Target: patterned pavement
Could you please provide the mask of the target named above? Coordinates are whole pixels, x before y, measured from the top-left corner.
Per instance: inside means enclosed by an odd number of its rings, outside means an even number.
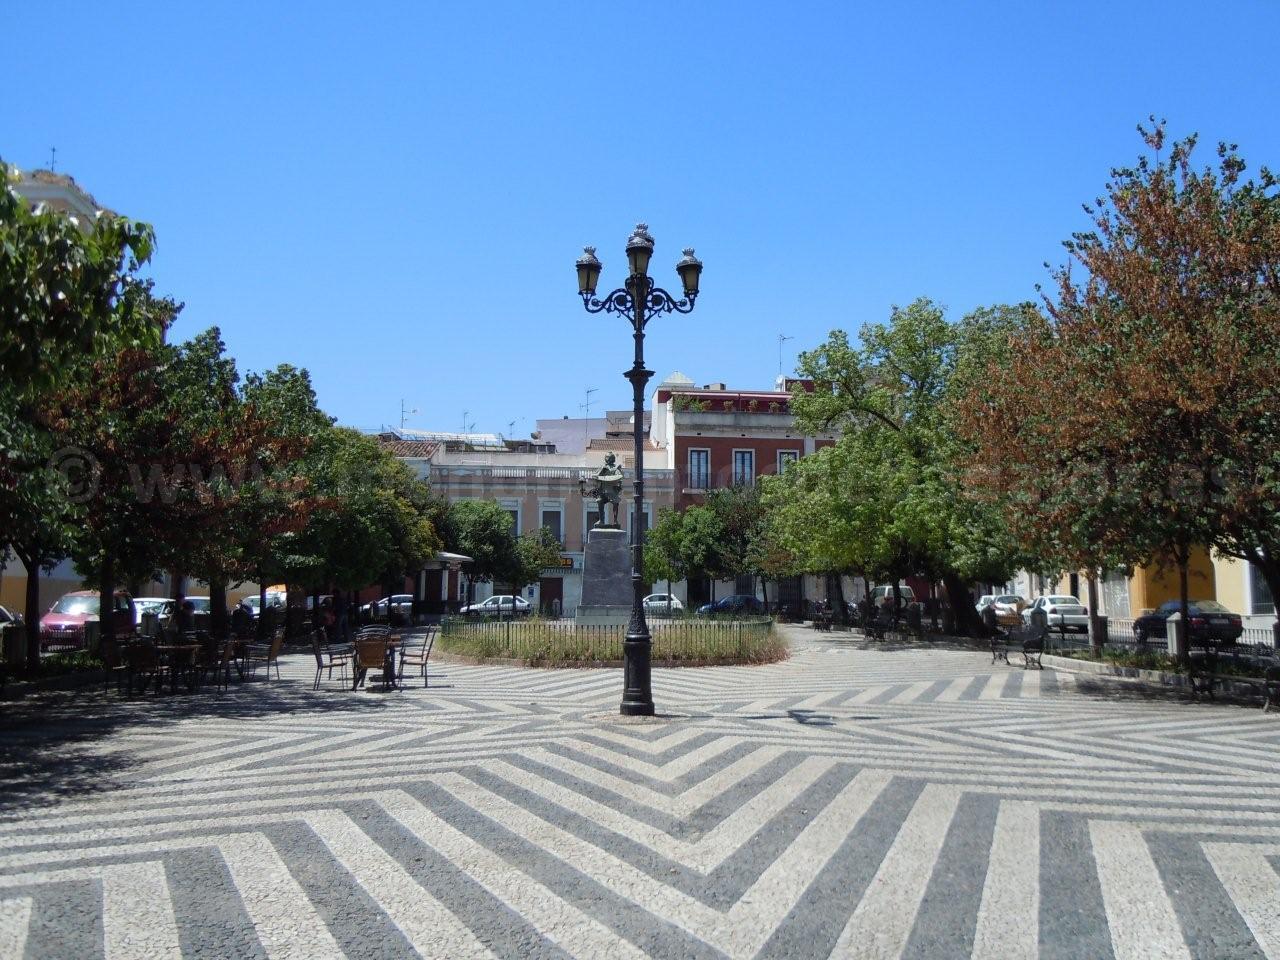
[[[776,666],[654,671],[659,720],[625,723],[615,716],[621,671],[532,670],[440,664],[428,690],[353,694],[334,683],[313,694],[310,657],[287,660],[282,681],[248,683],[230,691],[128,701],[98,693],[0,706],[4,751],[0,794],[0,958],[644,957],[1105,958],[1280,958],[1280,717],[1241,706],[1196,704],[1056,672],[1012,669],[974,651],[840,641],[793,629],[794,657]]]

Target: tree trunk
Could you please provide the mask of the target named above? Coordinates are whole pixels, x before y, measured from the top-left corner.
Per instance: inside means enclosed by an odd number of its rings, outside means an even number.
[[[171,599],[178,600],[185,597],[185,586],[187,578],[185,572],[178,570],[170,570],[171,584]]]
[[[25,589],[25,597],[24,628],[26,632],[26,659],[28,670],[33,673],[38,669],[40,652],[39,626],[41,614],[39,592],[39,565],[30,554],[14,549],[26,568],[27,574]]]
[[[1089,622],[1089,630],[1092,652],[1095,658],[1101,661],[1104,642],[1099,626],[1098,618],[1099,592],[1096,571],[1090,570],[1087,579]]]
[[[848,614],[846,605],[844,600],[842,578],[839,573],[830,575],[834,586],[834,592],[836,600],[833,606],[836,621],[842,625],[847,625],[848,621]]]
[[[980,620],[974,605],[970,602],[966,588],[955,573],[944,573],[942,579],[955,622],[955,627],[958,634],[981,638],[986,635],[986,631]]]
[[[1185,665],[1189,664],[1190,619],[1189,614],[1189,559],[1190,547],[1177,548],[1175,555],[1179,570],[1179,590],[1180,610],[1184,627],[1182,635],[1182,640],[1176,651],[1176,657],[1179,664]]]
[[[229,624],[227,612],[227,582],[219,577],[213,577],[208,580],[211,612],[210,621],[210,632],[211,636],[220,640],[227,635]]]
[[[114,622],[114,560],[109,550],[105,554],[100,566],[99,603],[99,650],[106,644],[114,644],[115,635]]]

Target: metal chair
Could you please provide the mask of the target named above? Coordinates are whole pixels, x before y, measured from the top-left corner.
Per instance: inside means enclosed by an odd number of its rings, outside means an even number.
[[[318,691],[322,673],[327,670],[330,681],[335,667],[341,668],[340,681],[344,686],[347,678],[347,666],[351,661],[353,655],[345,650],[336,650],[322,646],[320,639],[322,631],[313,631],[311,641],[313,652],[316,662],[316,674],[312,689]]]
[[[404,681],[406,665],[420,668],[425,687],[429,686],[428,663],[436,634],[436,630],[432,627],[423,636],[420,644],[413,646],[405,646],[401,648],[398,676],[400,680]]]
[[[280,679],[280,674],[278,658],[280,649],[283,644],[285,634],[284,627],[276,629],[271,645],[249,644],[247,660],[250,670],[255,673],[258,663],[266,663],[267,679],[270,679],[270,671],[273,664],[276,669],[277,679]]]
[[[380,669],[384,690],[389,688],[391,677],[387,665],[387,641],[383,638],[372,637],[357,640],[355,646],[353,691],[364,682],[369,669]]]

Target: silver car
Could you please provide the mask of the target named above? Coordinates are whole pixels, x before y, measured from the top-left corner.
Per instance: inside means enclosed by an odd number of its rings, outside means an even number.
[[[1039,597],[1034,603],[1023,610],[1022,618],[1029,626],[1040,622],[1052,629],[1071,630],[1087,633],[1089,626],[1088,610],[1077,597],[1066,595],[1053,595]]]
[[[663,616],[682,613],[684,609],[683,605],[679,599],[673,595],[662,593],[655,593],[642,598],[645,616]]]

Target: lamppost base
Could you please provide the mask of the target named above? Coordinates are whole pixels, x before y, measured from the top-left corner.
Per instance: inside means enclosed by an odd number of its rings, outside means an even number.
[[[624,641],[624,691],[619,714],[626,716],[653,716],[655,712],[650,677],[650,664],[651,640],[646,631],[640,636],[635,635],[634,624]]]

